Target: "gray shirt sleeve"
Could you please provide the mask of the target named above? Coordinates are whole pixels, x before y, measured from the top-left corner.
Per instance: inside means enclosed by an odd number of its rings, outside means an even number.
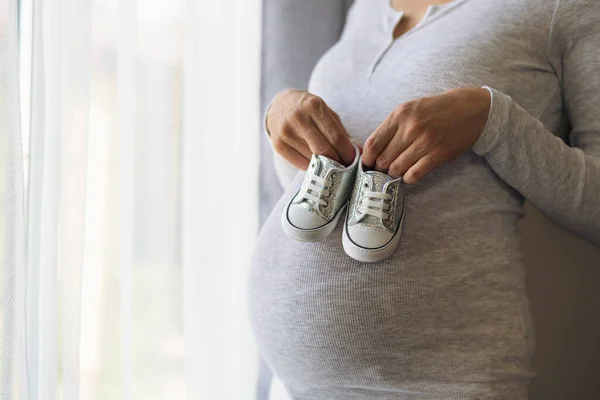
[[[472,148],[476,154],[485,157],[496,173],[550,218],[577,235],[600,247],[600,25],[597,21],[600,17],[600,5],[594,0],[558,3],[551,29],[549,52],[561,81],[565,109],[571,128],[569,139],[570,147],[547,130],[544,125],[516,103],[511,97],[493,88],[488,88],[492,95],[492,103],[487,123],[481,136]]]

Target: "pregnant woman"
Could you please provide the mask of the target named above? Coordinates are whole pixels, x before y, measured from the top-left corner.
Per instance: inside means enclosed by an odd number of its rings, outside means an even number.
[[[275,151],[301,170],[278,202],[259,235],[248,283],[249,315],[261,353],[294,399],[337,400],[366,399],[465,399],[526,400],[530,381],[535,375],[530,366],[534,342],[529,306],[525,293],[523,262],[516,225],[526,199],[557,223],[600,247],[600,3],[596,0],[357,0],[350,10],[342,37],[320,60],[312,74],[308,92],[289,89],[273,98],[265,120]],[[281,211],[300,186],[312,154],[322,154],[348,166],[354,156],[350,139],[363,146],[363,165],[404,180],[407,189],[403,232],[399,245],[390,258],[374,263],[361,263],[347,256],[342,247],[342,222],[325,240],[315,243],[298,242],[285,235],[280,224]]]

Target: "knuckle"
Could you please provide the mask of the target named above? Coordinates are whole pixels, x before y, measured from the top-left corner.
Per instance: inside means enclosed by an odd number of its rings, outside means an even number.
[[[380,155],[380,156],[377,157],[375,165],[379,169],[387,170],[390,166],[390,161],[385,157]]]
[[[388,175],[395,177],[400,177],[402,173],[402,172],[399,167],[398,167],[394,165],[392,167],[391,165],[388,171]]]
[[[409,114],[411,113],[411,102],[405,102],[407,103],[403,103],[396,107],[397,108],[393,111],[396,116],[400,116],[405,117]]]
[[[419,179],[420,179],[421,173],[421,171],[417,169],[411,169],[410,171],[406,172],[403,178],[406,181],[410,182],[414,182]]]
[[[343,144],[343,137],[341,133],[335,130],[332,130],[329,134],[329,138],[334,145],[340,145],[342,142]]]
[[[272,140],[272,144],[275,151],[280,154],[283,152],[284,148],[284,143],[281,139],[277,138],[276,138]]]
[[[324,104],[323,100],[320,97],[316,96],[312,96],[309,101],[309,106],[314,110],[320,110]]]
[[[289,119],[287,121],[288,123],[293,122],[300,122],[304,120],[305,118],[305,113],[303,109],[301,108],[296,108],[292,110],[291,110],[289,115]]]
[[[289,121],[285,121],[282,125],[280,131],[279,129],[279,133],[278,137],[284,138],[288,138],[292,136],[293,129],[292,125]]]
[[[389,168],[389,175],[393,175],[398,177],[403,175],[407,170],[408,169],[405,161],[401,159],[398,159],[392,163]]]
[[[400,105],[394,109],[392,113],[395,118],[398,119],[402,118],[406,113],[406,106],[403,104]]]
[[[303,107],[309,110],[316,110],[320,109],[322,104],[322,100],[320,97],[313,95],[308,94],[302,99],[302,103]]]
[[[372,137],[369,137],[365,142],[363,147],[363,151],[367,153],[371,153],[372,152],[376,149],[377,145],[377,140]]]

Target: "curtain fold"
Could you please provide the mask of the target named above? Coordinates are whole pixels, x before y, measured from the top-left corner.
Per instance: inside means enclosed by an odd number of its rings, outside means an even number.
[[[24,199],[23,158],[19,108],[20,101],[18,84],[19,80],[18,53],[18,8],[16,0],[5,0],[0,2],[0,190],[0,258],[1,262],[0,277],[0,399],[19,399],[28,397],[27,366],[24,355],[26,354],[26,316],[25,311],[26,301],[25,214]]]
[[[228,399],[253,400],[259,363],[247,316],[244,289],[257,224],[259,135],[260,1],[161,0],[31,0],[33,8],[31,72],[31,105],[28,137],[20,138],[16,0],[0,0],[10,29],[1,33],[0,162],[7,166],[0,171],[3,267],[0,274],[1,398],[13,400],[73,399]],[[22,143],[27,143],[25,165],[28,176],[24,176]]]
[[[187,387],[190,398],[211,399],[254,398],[258,364],[246,315],[244,291],[247,268],[238,268],[248,264],[257,227],[258,192],[259,136],[256,130],[259,108],[260,5],[258,1],[211,2],[190,0],[186,4],[186,44],[184,54],[184,125],[182,142],[183,156],[182,258],[184,273],[184,326],[188,356],[186,360]],[[233,318],[222,318],[230,314]],[[198,132],[211,132],[204,135]]]
[[[34,40],[32,62],[31,144],[29,185],[30,237],[29,300],[28,334],[31,351],[29,355],[30,383],[31,397],[37,399],[77,399],[79,394],[79,352],[82,272],[85,241],[84,231],[86,210],[87,135],[90,98],[90,44],[91,2],[84,0],[38,0],[33,4]]]
[[[120,225],[120,271],[119,276],[121,305],[120,330],[120,337],[122,378],[122,388],[121,399],[131,399],[133,387],[131,376],[133,372],[132,359],[132,289],[132,268],[134,261],[133,251],[134,247],[134,216],[135,161],[135,152],[137,124],[136,104],[137,74],[137,0],[119,1],[117,24],[118,29],[117,50],[117,84],[118,130],[119,134],[118,147],[120,170],[120,190],[121,194]]]

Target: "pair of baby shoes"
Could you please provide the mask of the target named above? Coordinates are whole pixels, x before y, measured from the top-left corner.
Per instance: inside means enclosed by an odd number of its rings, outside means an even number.
[[[313,154],[300,189],[287,204],[283,211],[281,220],[283,228],[287,235],[299,241],[318,241],[327,237],[335,228],[345,209],[346,213],[342,242],[345,252],[354,259],[363,262],[373,262],[382,260],[392,255],[400,241],[405,201],[405,189],[401,178],[394,179],[386,174],[375,171],[365,171],[358,147],[355,144],[355,158],[351,166],[346,167],[324,156]]]

